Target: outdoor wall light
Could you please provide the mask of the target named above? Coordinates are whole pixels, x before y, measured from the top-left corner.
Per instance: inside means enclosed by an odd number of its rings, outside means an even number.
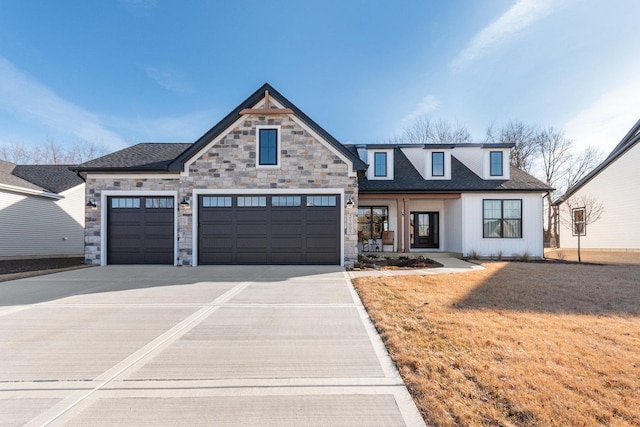
[[[97,207],[96,203],[92,200],[89,200],[86,204],[87,207],[96,208],[97,208]]]
[[[190,203],[188,202],[186,198],[182,198],[184,199],[180,202],[180,206],[183,207],[189,207]]]
[[[348,208],[349,209],[354,207],[355,205],[355,204],[352,198],[348,198],[350,199],[346,202],[346,208]]]

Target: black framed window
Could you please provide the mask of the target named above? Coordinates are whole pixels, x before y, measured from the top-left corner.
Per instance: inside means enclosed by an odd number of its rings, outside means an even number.
[[[258,136],[258,156],[259,165],[266,166],[274,166],[278,165],[278,129],[259,129]]]
[[[382,232],[388,230],[389,220],[388,207],[384,206],[361,207],[358,208],[358,236],[360,240],[367,239],[378,239],[382,238]]]
[[[444,156],[444,152],[432,152],[432,176],[444,176],[445,174]]]
[[[522,200],[518,199],[514,200],[483,200],[483,238],[522,238]]]
[[[490,176],[503,176],[503,151],[490,151]]]
[[[379,177],[387,177],[387,152],[374,152],[374,176]]]

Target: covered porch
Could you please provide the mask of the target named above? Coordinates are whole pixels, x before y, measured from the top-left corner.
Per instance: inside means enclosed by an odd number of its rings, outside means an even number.
[[[358,203],[358,252],[378,252],[404,254],[412,252],[443,252],[462,253],[462,208],[461,195],[456,193],[412,194],[376,194],[360,193]]]

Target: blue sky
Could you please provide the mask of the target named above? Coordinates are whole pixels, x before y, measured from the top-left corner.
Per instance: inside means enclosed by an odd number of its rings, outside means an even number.
[[[477,142],[482,142],[487,126],[513,120],[564,129],[579,147],[595,145],[608,153],[640,117],[640,37],[636,20],[640,13],[640,0],[495,0],[405,1],[357,0],[287,1],[89,0],[67,1],[3,0],[0,6],[0,143],[42,144],[49,139],[65,145],[88,140],[115,150],[137,142],[193,142],[261,85],[267,81],[343,143],[367,143],[384,141],[421,116],[466,124]]]

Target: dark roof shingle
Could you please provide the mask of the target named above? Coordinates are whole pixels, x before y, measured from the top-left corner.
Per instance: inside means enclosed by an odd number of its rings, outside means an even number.
[[[77,174],[69,169],[73,165],[16,165],[10,162],[0,160],[0,184],[3,184],[30,190],[43,191],[51,193],[59,193],[81,184],[84,182]]]
[[[13,175],[17,176],[38,186],[43,188],[52,193],[60,193],[83,183],[83,179],[79,177],[76,173],[69,169],[72,165],[16,165],[13,171]]]
[[[90,170],[121,170],[128,169],[136,171],[155,170],[166,170],[167,166],[193,144],[188,143],[140,143],[135,145],[84,163],[77,166],[77,170],[81,171]]]

